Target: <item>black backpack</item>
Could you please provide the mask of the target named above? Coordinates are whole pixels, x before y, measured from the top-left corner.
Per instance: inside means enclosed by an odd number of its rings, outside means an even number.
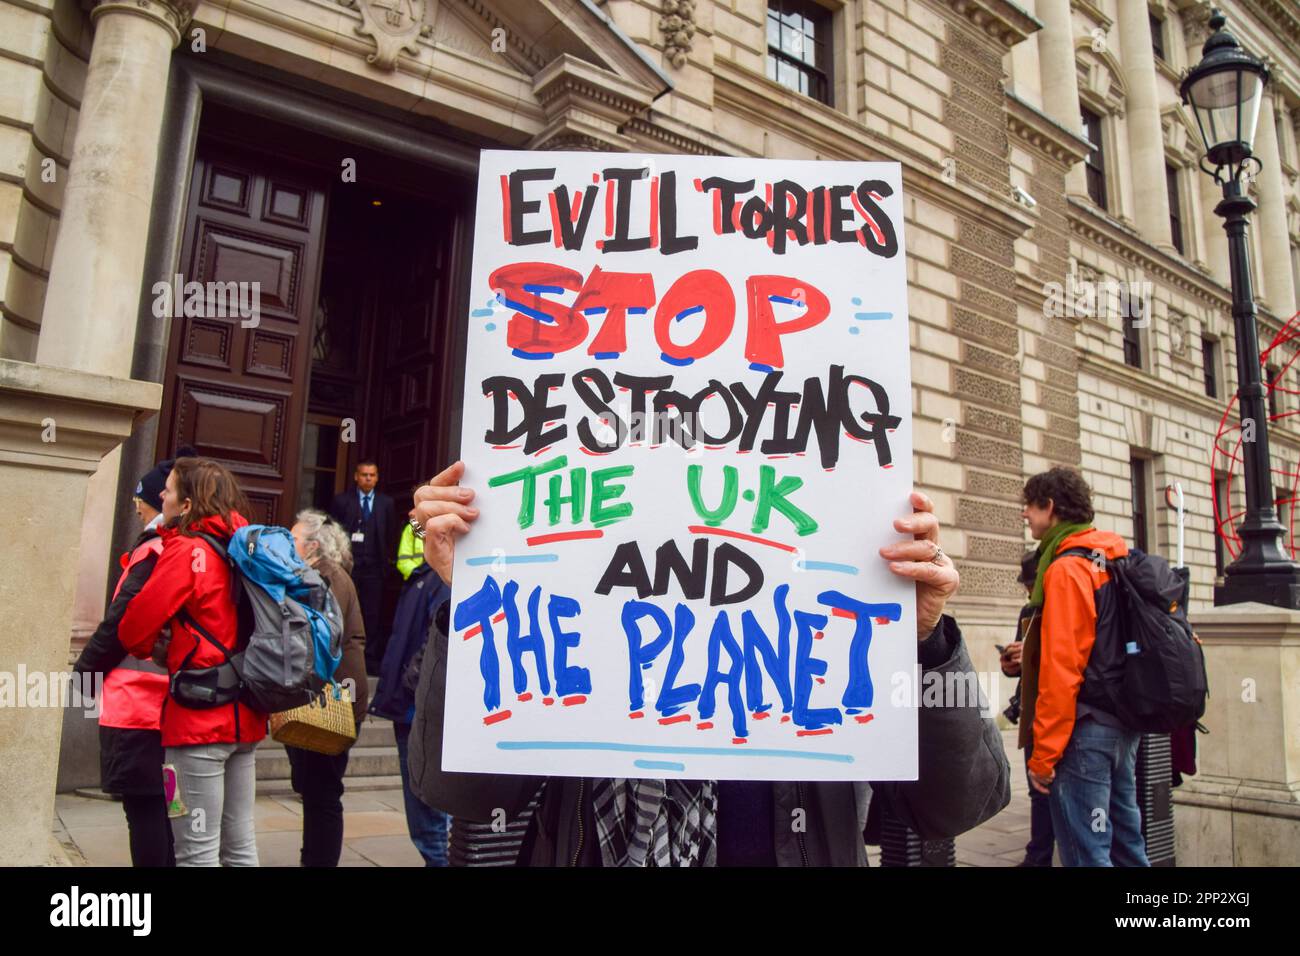
[[[1152,733],[1168,733],[1195,724],[1205,712],[1208,684],[1202,648],[1192,631],[1186,612],[1189,582],[1188,569],[1172,569],[1164,558],[1134,549],[1124,558],[1109,559],[1087,548],[1069,548],[1055,557],[1078,556],[1109,572],[1117,607],[1110,626],[1099,626],[1094,654],[1100,649],[1107,657],[1124,661],[1121,667],[1097,671],[1097,679],[1114,715],[1131,730]]]

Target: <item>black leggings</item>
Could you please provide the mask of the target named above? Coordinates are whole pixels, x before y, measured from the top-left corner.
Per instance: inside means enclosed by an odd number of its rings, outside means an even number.
[[[344,830],[343,807],[344,780],[349,758],[348,749],[335,756],[326,755],[291,746],[285,746],[291,768],[292,786],[303,800],[303,838],[300,860],[303,867],[337,867],[342,851]]]
[[[161,794],[151,795],[122,795],[123,808],[128,822],[131,858],[133,867],[175,867],[173,835],[165,799]]]

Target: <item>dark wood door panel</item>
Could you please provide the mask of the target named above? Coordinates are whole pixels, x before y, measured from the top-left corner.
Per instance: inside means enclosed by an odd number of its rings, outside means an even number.
[[[285,475],[284,434],[291,424],[285,420],[293,398],[289,393],[257,392],[204,381],[195,381],[182,376],[177,381],[176,437],[178,445],[191,445],[203,456],[217,459],[245,473],[280,479]]]
[[[297,322],[301,304],[297,301],[302,286],[300,272],[306,245],[281,243],[252,233],[232,229],[228,224],[200,218],[195,263],[195,280],[205,283],[259,283],[260,319],[275,318]],[[209,304],[216,304],[216,297],[210,297]]]
[[[298,478],[298,461],[310,371],[312,336],[324,235],[326,188],[314,175],[264,156],[249,158],[210,141],[202,141],[196,158],[179,269],[183,281],[205,283],[205,314],[173,317],[163,403],[168,427],[160,429],[158,455],[164,458],[186,443],[227,466],[240,481],[254,513],[249,520],[278,524],[291,522]],[[259,283],[257,323],[247,322],[237,306],[251,304],[252,283]]]

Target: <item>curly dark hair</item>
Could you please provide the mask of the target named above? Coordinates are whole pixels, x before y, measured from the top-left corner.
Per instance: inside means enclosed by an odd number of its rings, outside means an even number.
[[[1032,504],[1038,507],[1046,507],[1049,501],[1054,504],[1054,514],[1064,522],[1077,523],[1092,523],[1094,512],[1091,502],[1091,489],[1080,473],[1075,469],[1059,466],[1030,477],[1024,486],[1023,497],[1025,504]]]

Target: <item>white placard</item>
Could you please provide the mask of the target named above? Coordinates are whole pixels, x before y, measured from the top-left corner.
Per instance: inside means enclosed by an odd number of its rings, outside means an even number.
[[[917,650],[913,587],[890,572],[876,549],[897,537],[891,521],[910,511],[912,434],[901,174],[899,164],[592,153],[484,151],[480,164],[461,448],[481,516],[458,546],[454,574],[443,765],[446,770],[616,777],[819,780],[916,779],[917,730],[912,695],[892,692],[913,676]]]

